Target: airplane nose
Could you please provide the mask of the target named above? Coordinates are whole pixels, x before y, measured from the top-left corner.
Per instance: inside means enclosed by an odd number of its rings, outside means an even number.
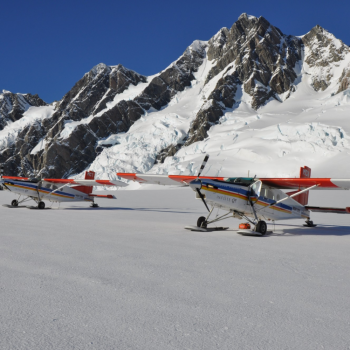
[[[200,190],[202,186],[202,184],[200,180],[194,180],[190,182],[189,185],[195,192],[198,188]]]

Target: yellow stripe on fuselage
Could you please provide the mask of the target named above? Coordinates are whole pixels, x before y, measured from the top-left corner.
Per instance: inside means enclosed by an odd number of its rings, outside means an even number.
[[[272,209],[283,212],[291,214],[289,213],[292,213],[292,211],[290,210],[275,206],[271,206]],[[261,201],[259,201],[256,203],[262,206],[266,207],[270,204],[267,204]]]
[[[237,193],[234,193],[223,190],[211,188],[205,188],[207,187],[201,189],[203,190],[215,193],[227,195],[229,196],[238,198],[243,199],[247,199],[247,196],[242,195]]]
[[[202,190],[225,195],[242,199],[247,199],[247,196],[236,193],[234,193],[227,191],[218,189],[203,187]],[[278,211],[290,214],[293,212],[290,210],[275,206],[271,206],[272,209]],[[267,204],[259,200],[256,200],[256,203],[262,206],[266,207],[270,204]]]
[[[18,185],[14,184],[6,183],[6,186],[10,186],[12,187],[25,189],[33,191],[37,193],[37,191],[38,191],[45,194],[49,195],[54,196],[73,199],[74,197],[73,195],[71,196],[64,195],[56,193],[50,193],[50,192],[46,190],[46,191],[44,190],[32,188],[22,185]]]

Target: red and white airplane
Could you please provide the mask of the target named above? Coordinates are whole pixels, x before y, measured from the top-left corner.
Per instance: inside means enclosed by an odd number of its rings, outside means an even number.
[[[239,233],[263,235],[267,232],[266,220],[306,219],[306,226],[312,227],[316,226],[310,219],[310,211],[316,212],[350,214],[350,208],[336,208],[308,206],[309,190],[350,190],[350,179],[311,178],[311,169],[305,166],[300,169],[300,178],[252,178],[238,177],[232,178],[200,176],[209,157],[207,154],[197,176],[175,175],[161,175],[126,173],[116,173],[119,177],[147,184],[190,186],[196,193],[196,198],[201,199],[209,212],[208,217],[199,217],[196,230],[205,230],[209,224],[232,217],[246,220],[250,223],[240,225]],[[227,213],[210,221],[210,217],[215,207],[227,211]],[[293,190],[287,193],[281,190]],[[251,223],[254,230],[249,229]],[[208,204],[212,207],[209,210]]]
[[[37,208],[41,209],[45,208],[45,201],[54,202],[90,202],[92,207],[98,207],[94,200],[97,198],[106,198],[115,199],[116,197],[112,195],[102,195],[92,194],[93,186],[128,186],[125,182],[114,180],[95,180],[95,173],[92,171],[86,171],[84,180],[70,179],[40,179],[20,177],[3,176],[3,166],[0,169],[0,184],[3,188],[19,195],[19,197],[11,202],[11,207],[17,207],[22,203],[33,200],[37,203]]]

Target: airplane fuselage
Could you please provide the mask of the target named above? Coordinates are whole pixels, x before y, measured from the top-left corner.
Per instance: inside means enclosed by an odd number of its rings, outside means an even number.
[[[59,190],[57,190],[57,186],[52,185],[46,186],[41,186],[37,183],[33,183],[25,181],[2,180],[2,184],[4,188],[20,195],[38,199],[39,200],[47,200],[53,202],[76,202],[85,201],[92,202],[93,200],[90,196],[80,191],[75,190],[71,187],[65,186]]]
[[[262,220],[307,219],[310,217],[309,211],[302,205],[291,198],[286,199],[284,202],[269,206],[273,203],[283,198],[287,197],[284,192],[278,189],[273,189],[262,185],[259,196],[253,194],[250,186],[245,186],[218,180],[211,180],[203,179],[201,182],[201,187],[200,191],[205,195],[205,199],[208,204],[214,207],[234,212],[239,216],[240,213],[246,216],[254,218],[253,210],[250,201],[254,203],[254,207],[258,218]]]

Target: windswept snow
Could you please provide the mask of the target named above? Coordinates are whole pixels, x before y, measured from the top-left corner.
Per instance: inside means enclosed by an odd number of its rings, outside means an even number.
[[[316,67],[310,68],[304,61],[297,65],[295,70],[299,78],[296,82],[295,91],[282,103],[272,99],[264,106],[257,111],[251,108],[251,96],[245,93],[242,88],[236,93],[237,104],[222,117],[219,124],[212,127],[208,132],[209,136],[205,141],[198,142],[180,150],[174,157],[167,158],[164,164],[156,165],[151,169],[151,173],[193,174],[197,173],[205,153],[209,153],[211,157],[203,175],[222,176],[241,176],[248,173],[262,177],[269,176],[298,176],[300,166],[307,165],[311,167],[314,176],[325,177],[350,177],[350,169],[347,162],[342,162],[330,168],[327,163],[335,164],[335,160],[346,159],[350,154],[350,89],[336,94],[337,84],[343,68],[350,63],[350,55],[347,55],[345,60],[337,64],[330,70],[334,76],[330,86],[324,91],[316,92],[311,85],[313,81],[308,77],[323,73],[322,67]],[[204,90],[211,91],[220,77],[220,74],[211,80]]]
[[[195,78],[191,86],[176,94],[167,106],[159,111],[150,111],[144,116],[135,122],[128,132],[124,134],[112,136],[106,140],[101,142],[101,144],[115,144],[114,146],[104,149],[100,155],[94,161],[89,168],[97,173],[98,178],[116,178],[116,172],[146,172],[151,169],[154,164],[155,158],[160,151],[172,144],[177,144],[183,140],[187,134],[190,124],[195,117],[197,112],[201,107],[205,99],[205,95],[203,90],[205,78],[212,66],[211,62],[205,58],[203,63],[194,74]]]
[[[19,133],[26,127],[30,125],[35,126],[36,122],[40,124],[44,119],[51,117],[54,112],[54,108],[53,104],[48,106],[44,106],[36,107],[33,106],[28,108],[28,110],[24,113],[22,118],[8,125],[2,130],[0,132],[0,149],[4,149],[8,147],[13,143],[15,143]]]
[[[350,54],[345,60],[332,67],[333,81],[327,90],[316,92],[312,86],[309,76],[323,73],[322,67],[311,67],[303,60],[296,65],[295,70],[298,77],[294,91],[288,98],[280,95],[281,103],[273,99],[257,111],[251,108],[251,96],[244,92],[243,85],[239,87],[235,97],[237,102],[232,109],[228,109],[218,125],[214,125],[208,132],[209,137],[205,140],[181,149],[174,157],[168,157],[163,164],[153,165],[156,155],[167,146],[179,143],[185,137],[191,123],[199,109],[209,105],[208,97],[221,77],[234,71],[234,66],[228,70],[224,69],[204,86],[204,81],[214,62],[205,59],[195,76],[191,87],[176,95],[168,105],[160,111],[150,112],[135,123],[126,134],[112,136],[101,143],[115,145],[104,150],[88,168],[97,172],[99,177],[116,178],[115,172],[141,172],[183,174],[196,174],[206,152],[212,156],[203,174],[217,176],[240,176],[248,173],[259,176],[298,176],[300,166],[307,165],[312,168],[314,176],[350,177],[350,169],[345,162],[331,169],[325,165],[329,162],[350,155],[350,125],[349,121],[350,109],[350,89],[335,95],[336,82],[345,66],[349,64]],[[309,54],[307,49],[303,57]]]

